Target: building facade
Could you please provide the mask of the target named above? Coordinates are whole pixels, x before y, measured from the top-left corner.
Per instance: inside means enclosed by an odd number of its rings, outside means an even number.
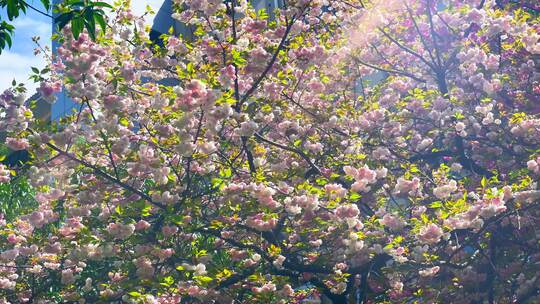
[[[172,13],[172,0],[164,0],[162,5],[158,11],[153,21],[152,31],[151,38],[154,39],[158,38],[161,34],[167,33],[172,26],[174,35],[186,34],[190,33],[189,32],[188,28],[182,23],[176,20],[171,17]],[[282,6],[284,0],[250,0],[251,4],[257,12],[262,9],[266,9],[267,12],[271,13],[277,8]]]
[[[77,108],[77,104],[70,99],[66,94],[65,90],[60,91],[62,92],[56,94],[57,99],[56,102],[50,105],[50,115],[49,117],[50,121],[56,121],[65,116],[71,114],[73,110]],[[56,55],[59,44],[57,41],[53,40],[52,43],[52,51],[53,55]],[[52,33],[56,33],[56,25],[53,19],[52,24]],[[62,0],[53,0],[53,6],[63,2]]]

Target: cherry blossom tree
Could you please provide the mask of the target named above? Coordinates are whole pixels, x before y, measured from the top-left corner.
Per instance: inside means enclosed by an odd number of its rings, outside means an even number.
[[[533,8],[492,1],[423,1],[293,0],[274,12],[256,11],[244,0],[176,0],[172,17],[186,24],[189,35],[163,34],[158,42],[150,41],[144,21],[129,10],[129,1],[118,3],[115,16],[109,20],[110,30],[93,40],[84,32],[75,39],[66,25],[56,59],[51,57],[51,71],[38,90],[51,103],[63,86],[80,108],[53,127],[33,119],[30,107],[16,89],[5,91],[0,98],[0,128],[8,131],[7,145],[14,150],[29,150],[34,160],[26,172],[40,207],[13,220],[1,222],[0,291],[4,303],[101,302],[156,303],[300,303],[307,297],[320,297],[333,303],[533,303],[540,300],[540,247],[539,218],[540,132],[539,19]],[[10,168],[0,166],[0,182],[10,182]]]

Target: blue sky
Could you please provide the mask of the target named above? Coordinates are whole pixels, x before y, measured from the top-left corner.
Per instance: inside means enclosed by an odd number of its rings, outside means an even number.
[[[12,80],[15,79],[19,82],[25,82],[28,86],[30,95],[34,93],[36,85],[31,82],[28,78],[32,66],[40,68],[44,67],[44,60],[40,57],[36,57],[33,52],[36,45],[31,39],[34,36],[41,36],[41,44],[50,46],[50,39],[52,26],[49,18],[31,10],[29,10],[27,15],[23,15],[12,22],[16,29],[13,39],[13,45],[11,49],[5,49],[0,56],[0,90],[2,91],[10,86]],[[4,9],[0,14],[2,20],[8,20]]]
[[[34,56],[35,43],[31,40],[33,36],[41,36],[40,44],[50,46],[50,41],[52,26],[51,19],[36,12],[29,9],[26,15],[19,16],[12,24],[16,27],[12,49],[5,49],[0,56],[0,92],[9,87],[13,79],[26,84],[28,89],[28,95],[32,95],[35,91],[37,85],[27,78],[31,72],[31,67],[43,68],[45,65],[45,61],[41,56],[43,55]],[[163,0],[132,0],[132,6],[135,13],[140,14],[144,13],[146,5],[150,5],[156,13]],[[42,8],[40,2],[36,0],[30,0],[29,3],[37,7]],[[0,15],[2,20],[8,20],[5,11],[0,9]]]

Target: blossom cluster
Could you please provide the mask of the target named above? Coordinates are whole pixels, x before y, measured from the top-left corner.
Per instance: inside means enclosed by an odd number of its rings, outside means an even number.
[[[36,208],[9,220],[0,217],[0,302],[23,303],[77,302],[178,303],[300,303],[305,299],[321,297],[338,304],[362,298],[365,303],[423,303],[538,302],[540,192],[538,188],[540,128],[537,101],[540,97],[538,18],[527,9],[491,1],[346,1],[294,0],[273,11],[256,10],[249,1],[174,0],[172,16],[186,32],[165,34],[151,42],[143,17],[135,16],[126,1],[119,1],[109,29],[94,40],[85,32],[75,39],[68,30],[62,32],[58,54],[51,63],[51,76],[40,85],[39,93],[50,102],[61,88],[78,104],[77,112],[51,127],[33,118],[24,98],[13,89],[0,94],[0,129],[7,131],[6,145],[13,150],[29,150],[35,158],[26,167],[16,169],[0,164],[0,183],[9,184],[13,173],[27,177],[35,192]]]

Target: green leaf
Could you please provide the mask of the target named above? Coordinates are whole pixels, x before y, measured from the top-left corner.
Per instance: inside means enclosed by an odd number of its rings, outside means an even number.
[[[172,276],[168,276],[163,278],[163,282],[162,284],[166,286],[171,286],[174,282],[174,278]]]
[[[441,201],[437,201],[435,202],[434,202],[430,204],[430,208],[434,208],[435,209],[443,207],[443,205]]]
[[[85,2],[83,1],[68,1],[68,3],[67,3],[70,8],[73,8],[78,9],[85,6]]]
[[[233,63],[238,66],[244,66],[246,63],[247,65],[247,60],[243,58],[241,53],[234,49],[232,51],[232,55]]]
[[[105,32],[107,27],[107,24],[102,14],[97,13],[93,15],[93,16],[95,20],[100,26],[102,31]]]
[[[213,279],[213,278],[206,276],[194,276],[194,279],[200,282],[204,283],[208,283],[214,280]]]
[[[50,4],[50,0],[40,0],[43,5],[47,11],[49,11],[51,7]]]
[[[82,18],[80,17],[76,17],[71,20],[71,27],[72,33],[75,39],[78,39],[79,37],[79,36],[83,30],[84,26],[84,22]]]
[[[361,197],[361,195],[355,192],[354,192],[350,194],[349,199],[353,201],[356,201],[360,199]]]
[[[150,210],[151,212],[152,207],[153,206],[149,204],[145,206],[141,211],[141,216],[146,217],[151,215]]]
[[[114,7],[109,4],[105,2],[103,2],[97,1],[99,2],[94,2],[93,1],[92,6],[105,7],[110,9],[114,9],[112,8]]]
[[[122,126],[126,127],[129,126],[129,120],[127,118],[123,117],[122,116],[119,120],[119,122]]]
[[[92,40],[96,40],[96,24],[94,16],[94,11],[90,9],[86,9],[84,13],[84,22],[88,33]]]
[[[63,29],[72,19],[74,15],[74,13],[72,12],[68,12],[60,15],[55,18],[55,23],[59,25],[58,26],[59,30]]]
[[[232,176],[232,170],[229,168],[225,168],[220,171],[220,176],[225,177],[223,178],[228,178]]]
[[[267,12],[266,13],[266,9],[260,9],[257,13],[258,17],[261,19],[265,20],[269,18],[269,16]]]
[[[122,208],[121,206],[117,206],[115,209],[115,212],[120,215],[122,215],[124,213]]]
[[[25,5],[24,2],[20,2],[19,0],[7,0],[7,9],[8,19],[11,21],[17,17],[19,16],[19,10],[23,10],[24,12],[23,6],[25,9]]]
[[[21,1],[19,7],[20,11],[21,11],[25,14],[26,14],[26,10],[27,6],[25,2],[23,1]]]
[[[5,40],[7,44],[9,47],[10,49],[12,45],[12,39],[10,35],[8,35],[10,34],[6,35]]]
[[[128,296],[129,295],[136,298],[141,297],[142,295],[141,293],[134,291],[130,292],[128,292]]]

